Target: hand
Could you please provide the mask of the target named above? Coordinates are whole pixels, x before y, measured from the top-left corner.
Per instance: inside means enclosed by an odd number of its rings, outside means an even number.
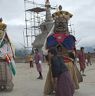
[[[41,62],[43,61],[39,60],[39,64],[43,63]]]

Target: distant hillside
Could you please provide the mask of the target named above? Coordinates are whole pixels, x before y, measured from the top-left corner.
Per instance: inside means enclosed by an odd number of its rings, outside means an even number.
[[[88,53],[86,52],[91,52],[91,53],[95,52],[94,48],[95,50],[95,48],[89,47],[85,47],[85,52]]]
[[[20,48],[22,49],[16,49],[15,52],[15,56],[18,57],[25,57],[30,54],[31,54],[31,50]]]

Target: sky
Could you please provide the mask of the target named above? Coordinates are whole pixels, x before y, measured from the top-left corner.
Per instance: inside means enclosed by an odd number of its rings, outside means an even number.
[[[63,8],[63,10],[69,11],[69,12],[73,14],[73,16],[70,21],[72,26],[73,31],[74,29],[75,34],[74,34],[77,40],[76,45],[77,43],[77,47],[83,46],[83,47],[87,46],[90,47],[94,47],[95,49],[95,0],[50,0],[51,5],[53,6],[57,5],[57,6],[61,4]],[[25,25],[24,16],[24,0],[0,0],[0,17],[2,17],[4,21],[7,25],[7,32],[10,38],[14,45],[19,46],[19,45],[21,46],[22,45],[23,47],[24,42],[23,33]],[[44,4],[45,0],[35,0],[35,2],[42,4]]]

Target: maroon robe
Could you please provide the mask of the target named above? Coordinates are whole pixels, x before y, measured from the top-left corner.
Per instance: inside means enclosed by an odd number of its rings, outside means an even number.
[[[85,67],[85,63],[86,57],[84,52],[80,51],[78,54],[79,62],[80,66],[80,70],[84,70],[86,66]]]
[[[36,53],[34,57],[35,62],[36,64],[37,70],[38,72],[42,72],[42,68],[40,62],[38,62],[42,60],[42,57],[40,53]]]

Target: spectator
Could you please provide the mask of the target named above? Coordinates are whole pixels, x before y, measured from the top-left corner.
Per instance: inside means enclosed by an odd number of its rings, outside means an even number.
[[[78,54],[79,61],[80,67],[80,72],[82,72],[82,75],[85,76],[86,76],[84,73],[84,71],[86,67],[85,65],[86,61],[86,57],[84,51],[84,47],[82,47],[81,46],[80,51]]]
[[[33,59],[31,53],[28,58],[30,60],[28,60],[30,64],[30,68],[33,67]]]
[[[39,77],[36,79],[43,79],[42,72],[42,65],[41,67],[42,60],[41,62],[42,58],[41,54],[40,54],[38,49],[35,49],[35,53],[34,58],[37,70],[39,73]]]
[[[87,67],[89,64],[92,65],[91,60],[91,55],[89,51],[86,57],[87,61]]]
[[[63,57],[61,56],[57,56],[57,53],[55,49],[50,49],[48,52],[48,53],[51,58],[51,68],[54,81],[55,96],[73,96],[74,92],[74,87],[73,82],[71,78],[70,74],[67,67],[64,63]]]

